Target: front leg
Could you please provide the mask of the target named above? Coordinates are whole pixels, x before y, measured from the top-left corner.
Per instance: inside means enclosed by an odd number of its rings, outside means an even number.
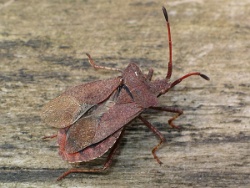
[[[145,78],[149,81],[151,81],[153,76],[154,70],[151,68],[150,68],[147,75],[145,75]]]
[[[164,111],[168,112],[177,113],[177,114],[168,120],[169,125],[173,128],[180,129],[180,127],[175,125],[173,122],[173,121],[181,115],[183,114],[183,110],[179,109],[175,107],[166,106],[164,107],[150,107],[150,108],[155,110]]]

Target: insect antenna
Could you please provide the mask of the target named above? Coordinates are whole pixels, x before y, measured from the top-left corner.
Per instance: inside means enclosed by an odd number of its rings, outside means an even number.
[[[166,77],[167,81],[168,80],[171,78],[172,72],[172,43],[171,36],[170,25],[169,23],[167,11],[165,7],[163,5],[162,9],[166,22],[166,24],[168,32],[168,36],[169,50],[169,54],[168,71]],[[209,77],[205,75],[198,72],[193,72],[188,74],[187,74],[178,79],[172,83],[171,84],[169,88],[162,92],[162,94],[167,92],[168,90],[172,88],[176,85],[178,84],[183,80],[190,76],[197,75],[201,76],[203,79],[208,80],[209,80]]]
[[[173,88],[174,86],[178,84],[183,80],[189,77],[194,75],[198,75],[202,77],[202,78],[206,80],[210,80],[211,79],[207,76],[199,72],[194,72],[187,74],[176,80],[172,83],[171,84],[169,89]]]
[[[171,36],[170,25],[169,23],[167,11],[165,7],[163,5],[162,9],[166,22],[166,24],[168,32],[168,36],[169,50],[169,58],[168,67],[168,71],[166,77],[167,81],[168,80],[171,78],[172,72],[172,43]]]

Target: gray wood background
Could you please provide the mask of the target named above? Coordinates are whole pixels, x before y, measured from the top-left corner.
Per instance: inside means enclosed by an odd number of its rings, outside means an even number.
[[[0,187],[197,187],[250,187],[250,181],[250,69],[250,4],[248,0],[170,0],[166,1],[140,0],[108,0],[90,1],[86,0],[52,1],[48,0],[40,1],[24,0],[26,1],[0,0],[0,7],[0,152]],[[161,9],[162,5],[166,6],[171,24],[173,44],[173,57],[174,61],[173,80],[191,71],[201,71],[212,79],[208,82],[197,77],[193,77],[180,84],[160,99],[162,104],[177,106],[184,110],[184,114],[175,123],[185,128],[180,132],[169,128],[167,121],[173,114],[147,112],[144,116],[162,132],[168,141],[156,152],[164,164],[160,167],[151,155],[151,150],[158,140],[140,121],[136,120],[128,127],[111,169],[101,174],[74,174],[60,182],[54,181],[60,174],[72,166],[58,157],[56,140],[46,141],[40,139],[45,135],[51,135],[57,131],[41,121],[39,114],[42,106],[70,86],[99,79],[104,79],[119,75],[113,72],[92,70],[84,53],[89,52],[98,64],[120,68],[125,68],[128,63],[132,61],[140,65],[145,72],[151,67],[155,69],[154,79],[166,75],[168,56],[167,33]],[[87,165],[91,167],[103,163],[103,158]]]

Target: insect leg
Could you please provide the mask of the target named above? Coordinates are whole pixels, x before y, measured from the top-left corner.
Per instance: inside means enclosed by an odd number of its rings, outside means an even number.
[[[121,128],[123,129],[119,137],[115,143],[112,147],[106,161],[103,166],[102,168],[85,169],[79,168],[73,168],[65,172],[60,176],[57,179],[57,181],[61,180],[67,176],[72,173],[90,173],[101,172],[105,170],[110,167],[111,163],[115,153],[116,152],[119,145],[121,139],[123,135],[125,129]],[[118,131],[120,131],[119,129]]]
[[[177,114],[168,120],[169,125],[173,128],[180,129],[180,127],[175,125],[173,122],[173,121],[181,115],[183,114],[183,110],[179,109],[175,107],[170,107],[167,106],[163,107],[149,107],[152,109],[162,111],[177,113]]]
[[[101,171],[104,170],[105,170],[110,167],[112,160],[117,150],[119,145],[124,133],[125,129],[123,128],[122,127],[122,131],[119,137],[116,142],[111,149],[111,150],[104,165],[103,164],[103,169],[102,167]]]
[[[46,136],[42,137],[42,139],[49,139],[47,138],[51,139],[57,137],[57,134],[52,134],[54,135]]]
[[[154,70],[151,68],[150,68],[147,75],[145,75],[146,79],[149,81],[153,80],[152,79]]]
[[[152,153],[157,162],[161,165],[162,163],[159,159],[156,154],[156,150],[158,150],[159,146],[164,142],[166,141],[165,137],[149,122],[144,118],[142,116],[138,116],[138,117],[152,132],[160,138],[160,142],[152,149]]]
[[[91,54],[86,53],[87,57],[88,55],[89,62],[93,68],[94,67],[96,69],[104,69],[109,70],[123,72],[119,69],[108,67],[96,65],[94,61],[90,55]]]

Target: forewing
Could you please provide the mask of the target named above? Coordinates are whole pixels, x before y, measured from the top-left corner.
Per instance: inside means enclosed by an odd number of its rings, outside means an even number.
[[[114,100],[116,100],[117,92],[114,92],[109,98],[109,99],[98,105],[90,112],[89,111],[88,116],[83,116],[79,119],[72,125],[69,128],[67,132],[66,144],[65,149],[67,153],[74,153],[79,151],[83,149],[92,144],[93,144],[93,140],[96,133],[99,128],[101,119],[102,116],[109,111],[109,109],[113,107],[115,104]]]
[[[96,129],[98,125],[98,118],[97,118],[94,116],[89,116],[87,117],[83,117],[81,118],[77,121],[68,129],[65,147],[66,152],[69,153],[73,153],[77,152],[81,150],[92,143],[92,141],[95,135]]]
[[[44,121],[51,126],[59,128],[64,128],[71,125],[75,122],[91,108],[96,105],[104,101],[109,98],[112,93],[118,88],[121,83],[120,77],[116,77],[118,78],[114,78],[106,80],[101,80],[80,85],[71,88],[67,90],[58,97],[52,100],[47,104],[43,107],[41,116]]]
[[[84,162],[92,160],[101,156],[107,152],[116,142],[117,140],[121,135],[122,130],[123,128],[119,130],[105,139],[98,143],[90,145],[90,146],[78,152],[74,153],[68,153],[66,150],[66,142],[67,144],[66,138],[67,132],[67,128],[63,129],[60,129],[58,134],[59,154],[63,159],[72,163],[79,162]]]
[[[81,105],[74,97],[65,95],[62,95],[52,100],[47,104],[43,107],[41,116],[45,123],[50,125],[51,126],[55,127],[60,128],[66,127],[74,123],[75,120],[80,116],[90,109],[93,105],[87,104],[83,104]]]
[[[84,84],[73,87],[66,90],[62,95],[68,95],[73,97],[81,104],[90,104],[94,105],[104,101],[118,88],[121,83],[121,77],[115,77],[117,78],[113,78],[105,80],[100,80]]]
[[[92,144],[95,143],[99,142],[104,139],[111,135],[115,132],[117,131],[127,124],[139,115],[143,110],[143,108],[142,108],[135,103],[129,103],[125,104],[116,104],[111,107],[108,111],[101,116],[99,124],[92,142]]]

